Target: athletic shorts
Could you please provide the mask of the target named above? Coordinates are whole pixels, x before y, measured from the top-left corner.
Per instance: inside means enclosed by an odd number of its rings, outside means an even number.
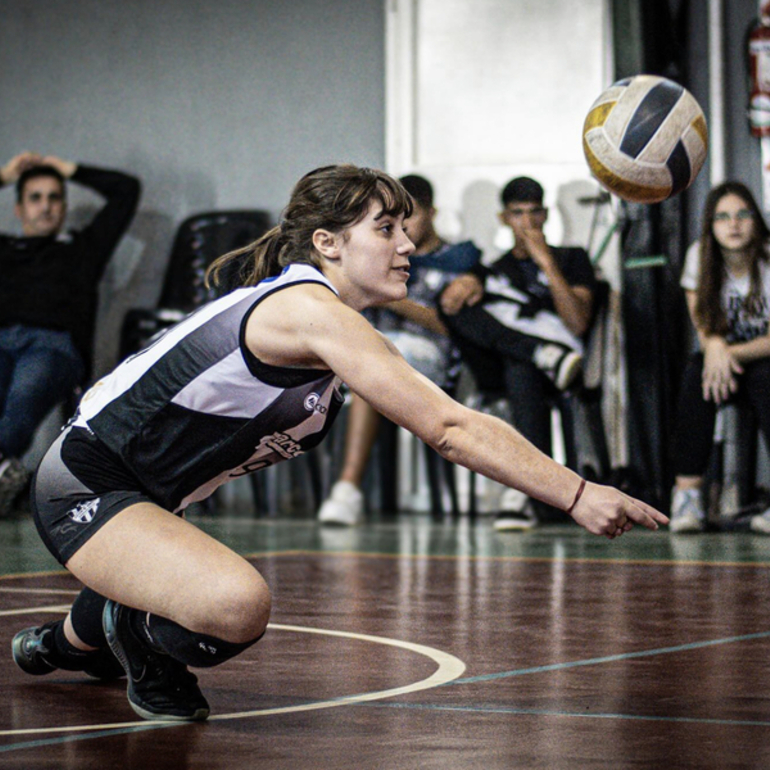
[[[53,556],[63,565],[108,521],[127,507],[142,502],[155,502],[141,490],[141,485],[120,460],[86,429],[68,426],[45,454],[36,473],[32,498],[34,519],[41,537]]]

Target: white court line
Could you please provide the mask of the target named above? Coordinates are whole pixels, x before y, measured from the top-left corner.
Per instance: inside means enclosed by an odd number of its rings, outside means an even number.
[[[438,665],[436,671],[425,679],[400,687],[291,706],[263,709],[211,716],[208,721],[223,721],[331,708],[378,700],[437,687],[459,678],[466,669],[465,663],[451,654],[423,645],[384,637],[323,629],[270,623],[267,627],[272,630],[314,634],[351,639],[399,648],[428,657]],[[0,736],[55,734],[141,727],[147,728],[153,725],[162,726],[181,726],[189,723],[175,721],[144,720],[135,722],[125,722],[91,725],[10,730],[0,730]]]

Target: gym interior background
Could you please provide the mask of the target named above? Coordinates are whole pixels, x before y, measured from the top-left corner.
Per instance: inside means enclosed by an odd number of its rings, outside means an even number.
[[[746,34],[757,15],[757,0],[580,0],[415,0],[222,0],[214,5],[197,0],[62,0],[54,5],[38,0],[5,0],[0,28],[0,97],[5,117],[0,142],[0,159],[28,149],[131,171],[143,180],[144,195],[138,215],[104,282],[97,346],[97,366],[105,370],[115,362],[119,326],[127,308],[156,304],[176,227],[193,212],[256,207],[277,217],[293,182],[312,167],[341,161],[386,168],[396,174],[417,170],[436,181],[441,226],[452,238],[470,235],[488,249],[499,245],[493,226],[498,185],[517,173],[537,174],[547,186],[555,212],[548,237],[585,243],[594,209],[558,205],[560,191],[574,183],[573,198],[597,190],[579,156],[581,116],[601,89],[617,78],[643,71],[673,77],[691,90],[704,108],[717,145],[694,187],[675,200],[654,207],[627,207],[608,214],[621,224],[613,265],[606,265],[623,300],[628,378],[625,461],[640,493],[660,505],[669,487],[664,458],[681,350],[689,343],[684,305],[676,284],[684,250],[697,233],[698,214],[714,174],[714,152],[724,176],[742,179],[762,198],[760,149],[747,124]],[[557,121],[563,143],[551,131],[532,131],[532,100]],[[460,125],[473,139],[462,152],[433,127]],[[93,202],[73,186],[70,203],[74,222]],[[0,212],[0,228],[15,229],[9,192]],[[664,263],[626,271],[628,261],[664,254]]]

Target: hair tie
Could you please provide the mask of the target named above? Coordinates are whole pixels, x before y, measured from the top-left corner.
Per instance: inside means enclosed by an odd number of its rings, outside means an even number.
[[[580,499],[584,490],[586,483],[586,479],[581,479],[581,481],[574,499],[571,505],[564,512],[570,515]]]

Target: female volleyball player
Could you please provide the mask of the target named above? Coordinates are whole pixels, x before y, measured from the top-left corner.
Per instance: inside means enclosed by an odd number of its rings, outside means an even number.
[[[770,232],[750,191],[742,183],[729,181],[717,186],[710,192],[705,205],[701,239],[689,250],[680,283],[685,290],[689,310],[702,349],[692,357],[685,371],[680,394],[674,445],[674,469],[676,477],[671,506],[673,532],[696,532],[704,530],[706,517],[701,495],[702,481],[712,448],[717,406],[728,400],[741,401],[756,412],[763,434],[770,440],[770,260],[768,256]],[[751,530],[770,535],[770,510],[751,519]]]
[[[210,709],[188,667],[214,666],[245,650],[264,634],[272,602],[267,586],[255,569],[245,560],[177,515],[190,503],[204,498],[225,481],[298,455],[320,441],[340,407],[340,380],[390,419],[407,428],[451,460],[567,511],[590,532],[614,538],[638,523],[653,530],[666,516],[614,489],[589,483],[541,453],[504,422],[461,406],[413,369],[359,312],[368,306],[405,298],[412,244],[404,227],[413,203],[400,184],[382,172],[341,164],[312,171],[298,182],[280,225],[248,248],[224,256],[213,267],[214,281],[222,269],[239,266],[242,286],[193,314],[145,350],[120,365],[85,395],[75,417],[41,462],[34,489],[35,517],[44,542],[56,557],[86,586],[65,620],[19,632],[12,643],[15,661],[30,674],[44,674],[57,668],[86,671],[102,677],[117,673],[104,639],[128,676],[128,700],[142,718],[204,720]]]

